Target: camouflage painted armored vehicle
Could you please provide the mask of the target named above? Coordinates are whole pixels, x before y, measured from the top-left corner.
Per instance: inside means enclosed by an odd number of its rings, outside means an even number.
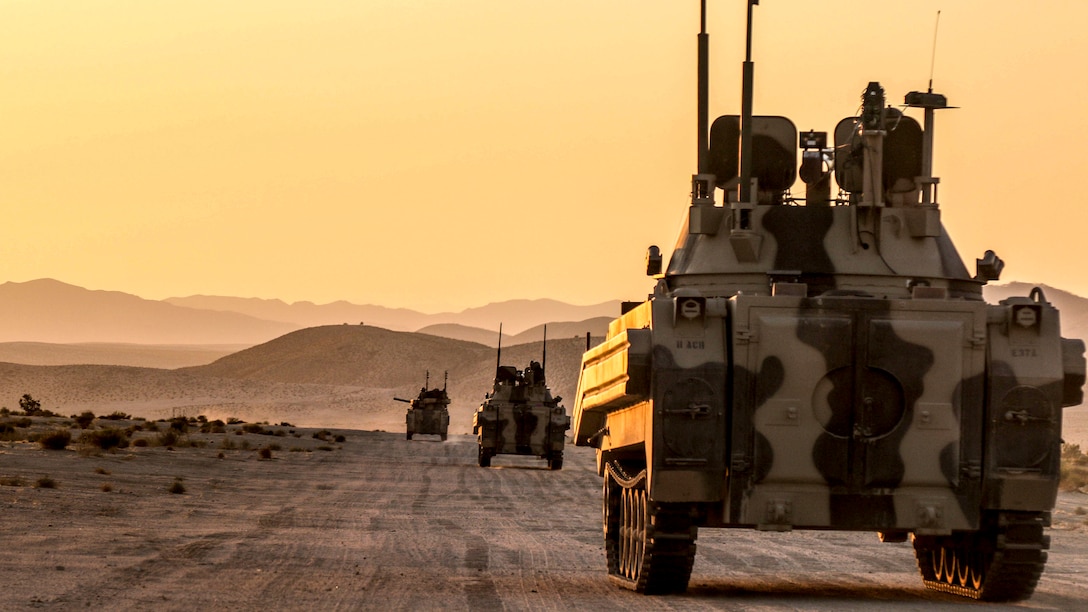
[[[413,400],[409,400],[395,397],[397,401],[411,404],[406,412],[406,419],[407,439],[411,440],[414,434],[426,434],[439,435],[444,442],[447,438],[449,420],[448,407],[450,400],[446,390],[448,375],[444,381],[443,388],[428,389],[429,381],[429,371],[426,376],[426,383],[421,389],[417,398]]]
[[[562,466],[566,431],[570,430],[570,419],[561,403],[562,397],[553,397],[546,384],[544,365],[532,360],[523,371],[511,366],[497,366],[493,389],[473,416],[473,432],[478,438],[478,462],[481,467],[489,467],[493,456],[503,454],[536,456],[545,459],[550,470],[559,470]],[[501,364],[501,333],[500,329],[500,347],[498,351]]]
[[[882,87],[871,82],[862,97],[861,114],[838,122],[831,149],[820,132],[799,133],[787,118],[751,116],[751,58],[744,65],[742,115],[717,118],[708,134],[705,95],[700,96],[699,167],[682,231],[665,273],[657,247],[650,247],[647,270],[657,281],[649,300],[626,305],[603,342],[584,354],[573,417],[575,444],[594,446],[604,484],[604,528],[607,571],[615,583],[644,593],[685,591],[692,571],[698,528],[875,531],[885,543],[911,540],[925,586],[983,600],[1016,600],[1031,596],[1047,558],[1049,521],[1058,491],[1062,408],[1080,403],[1085,376],[1084,343],[1060,335],[1059,314],[1039,289],[991,306],[982,299],[982,285],[997,278],[1003,264],[991,251],[977,261],[977,273],[969,274],[941,223],[931,159],[934,113],[947,106],[944,95],[910,92],[903,106],[923,114],[924,124],[885,104]],[[806,198],[792,197],[799,141]],[[706,92],[706,29],[699,35],[701,92]],[[716,186],[725,190],[723,205],[714,203]]]

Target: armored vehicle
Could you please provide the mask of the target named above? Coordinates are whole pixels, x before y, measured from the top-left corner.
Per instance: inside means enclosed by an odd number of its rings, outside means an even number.
[[[478,438],[478,462],[481,467],[489,467],[493,456],[503,454],[538,456],[546,460],[550,470],[562,469],[566,430],[570,430],[570,419],[561,403],[562,397],[552,395],[546,384],[544,365],[532,360],[524,370],[501,365],[501,327],[497,364],[493,390],[485,395],[485,399],[473,416],[473,432]],[[546,333],[543,363],[546,363]]]
[[[1047,558],[1049,522],[1058,487],[1062,407],[1080,404],[1085,376],[1084,343],[1060,337],[1059,313],[1038,289],[991,306],[982,299],[982,285],[998,277],[1003,264],[991,251],[978,260],[976,274],[969,274],[941,222],[936,179],[931,173],[934,114],[948,105],[944,96],[929,91],[907,93],[904,108],[923,113],[924,125],[886,103],[878,82],[865,87],[859,115],[838,121],[830,148],[822,132],[799,133],[787,117],[751,115],[751,52],[743,65],[742,115],[719,117],[708,131],[706,107],[707,40],[705,20],[699,38],[699,164],[680,237],[663,274],[659,249],[650,247],[646,267],[657,283],[646,302],[626,304],[602,343],[584,353],[573,417],[575,444],[595,447],[603,483],[606,568],[614,583],[645,593],[684,591],[690,579],[699,528],[874,531],[882,542],[911,542],[926,587],[983,600],[1016,600],[1031,596]],[[792,196],[799,145],[805,198]],[[716,187],[723,190],[723,204],[715,203]]]
[[[407,439],[412,440],[414,434],[426,434],[439,435],[443,442],[447,439],[449,421],[448,406],[450,401],[446,388],[448,380],[448,374],[444,376],[444,383],[443,388],[428,389],[429,383],[429,372],[427,372],[424,386],[420,390],[418,397],[414,401],[395,397],[395,401],[411,404],[406,412]]]

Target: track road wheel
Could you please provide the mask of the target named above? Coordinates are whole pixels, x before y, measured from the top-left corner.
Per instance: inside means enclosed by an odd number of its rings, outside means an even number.
[[[478,463],[480,467],[490,467],[491,463],[491,455],[488,450],[481,446],[478,451]]]
[[[678,593],[687,590],[695,555],[697,527],[693,525],[688,506],[683,504],[660,504],[649,500],[646,488],[646,474],[645,469],[632,479],[617,467],[610,465],[605,470],[603,505],[606,560],[609,576],[612,581],[626,588],[647,594]]]
[[[985,515],[981,531],[938,537],[916,537],[914,541],[917,562],[924,582],[927,588],[987,601],[1018,601],[1030,597],[1045,566],[1050,537],[1043,534],[1043,529],[1050,519],[1045,513],[1002,512]]]

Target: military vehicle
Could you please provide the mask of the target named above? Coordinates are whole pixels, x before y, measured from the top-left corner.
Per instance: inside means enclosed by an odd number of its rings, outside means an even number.
[[[493,456],[503,454],[538,456],[546,460],[550,470],[562,469],[565,434],[570,428],[570,419],[561,403],[562,397],[553,397],[546,384],[545,374],[546,354],[546,330],[542,363],[531,361],[524,370],[501,365],[501,330],[500,326],[496,373],[492,390],[473,416],[473,432],[478,438],[478,462],[481,467],[490,467]]]
[[[699,528],[874,531],[882,542],[911,542],[926,587],[982,600],[1017,600],[1031,596],[1047,559],[1049,523],[1058,487],[1062,407],[1080,404],[1085,376],[1084,343],[1060,336],[1059,314],[1040,289],[990,305],[982,299],[982,285],[997,278],[1004,263],[990,251],[977,260],[977,273],[969,274],[943,225],[931,168],[935,112],[948,107],[946,97],[930,91],[906,93],[904,108],[921,110],[925,125],[887,105],[877,82],[864,89],[860,115],[838,121],[831,148],[822,132],[799,132],[785,116],[752,116],[751,2],[748,6],[748,53],[743,68],[741,116],[719,117],[707,131],[707,41],[704,0],[699,47],[698,169],[681,234],[664,274],[660,250],[650,246],[646,270],[657,282],[646,302],[626,304],[602,343],[584,353],[573,417],[575,444],[595,447],[603,483],[606,568],[613,583],[644,593],[681,592],[689,585]],[[799,145],[805,198],[792,196]],[[725,193],[721,206],[714,201],[717,187]]]
[[[412,440],[414,434],[426,434],[439,435],[442,441],[447,440],[447,436],[449,421],[448,406],[450,401],[446,388],[448,380],[448,373],[444,375],[444,383],[442,388],[428,389],[429,383],[429,370],[426,374],[425,384],[420,390],[418,397],[414,401],[395,397],[393,400],[410,404],[406,412],[407,439]]]

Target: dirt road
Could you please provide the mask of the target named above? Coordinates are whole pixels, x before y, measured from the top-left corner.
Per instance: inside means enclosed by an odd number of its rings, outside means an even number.
[[[319,449],[277,450],[265,461],[253,450],[206,448],[134,448],[98,456],[12,445],[0,447],[0,546],[0,609],[225,610],[441,609],[464,610],[761,610],[975,609],[977,604],[923,589],[909,544],[880,544],[874,534],[800,532],[774,535],[747,531],[701,530],[691,588],[686,595],[649,598],[614,588],[605,577],[600,520],[599,483],[588,448],[569,448],[564,470],[551,473],[539,459],[500,456],[490,470],[475,466],[475,441],[466,435],[408,441],[398,434],[345,431],[346,441]],[[1088,527],[1076,508],[1088,506],[1088,495],[1063,494],[1049,562],[1034,599],[1007,608],[1050,610],[1088,609]],[[53,489],[32,486],[46,474],[57,484]],[[167,492],[178,477],[186,490],[182,495]]]

